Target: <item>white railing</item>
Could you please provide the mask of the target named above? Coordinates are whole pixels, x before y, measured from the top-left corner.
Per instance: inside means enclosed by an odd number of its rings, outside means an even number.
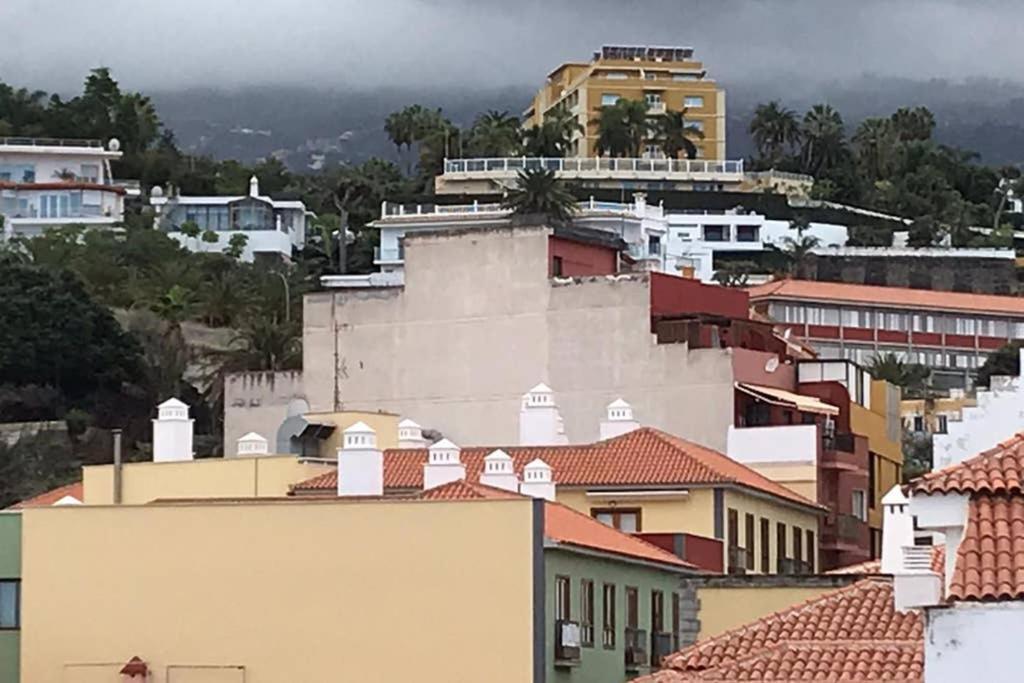
[[[403,204],[384,201],[381,206],[381,218],[428,216],[471,216],[481,214],[488,214],[492,216],[508,215],[512,211],[499,203],[479,203],[450,205],[430,204]],[[639,218],[664,218],[664,208],[660,205],[639,204],[634,202],[615,202],[597,201],[592,196],[589,200],[577,203],[577,211],[584,216],[590,213],[610,213],[623,214]]]
[[[0,137],[0,146],[32,146],[55,147],[76,147],[103,148],[103,144],[101,140],[87,139],[40,138],[24,137]]]
[[[543,169],[566,175],[612,173],[624,173],[690,176],[700,175],[741,177],[744,173],[742,160],[661,159],[593,157],[546,158],[541,157],[511,157],[507,158],[445,159],[444,174],[513,174],[523,170]]]
[[[800,182],[814,183],[814,177],[810,175],[776,170],[772,170],[753,172],[748,173],[749,177],[756,179],[773,179],[788,180]]]

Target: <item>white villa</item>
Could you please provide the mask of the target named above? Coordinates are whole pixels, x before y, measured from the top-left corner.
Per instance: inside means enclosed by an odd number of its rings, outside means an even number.
[[[291,258],[293,248],[301,247],[305,241],[308,219],[314,216],[301,200],[280,201],[261,194],[256,176],[250,179],[249,195],[239,196],[182,196],[155,186],[151,194],[150,203],[155,209],[155,227],[167,232],[191,251],[223,252],[228,248],[232,235],[241,234],[248,238],[242,257],[243,261],[252,262],[257,254],[270,254],[285,258]],[[181,232],[181,225],[191,221],[203,232],[211,231],[217,235],[217,242],[208,243],[199,238],[191,238]]]
[[[37,235],[48,228],[76,224],[95,227],[110,227],[123,220],[125,195],[133,192],[113,179],[110,162],[121,157],[119,140],[111,139],[105,147],[101,141],[10,137],[0,137],[0,214],[3,218],[2,238]]]

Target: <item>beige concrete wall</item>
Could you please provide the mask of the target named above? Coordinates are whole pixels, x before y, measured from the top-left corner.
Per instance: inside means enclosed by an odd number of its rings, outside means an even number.
[[[334,469],[333,465],[304,462],[293,456],[263,456],[240,458],[213,458],[180,462],[154,462],[128,463],[122,466],[122,503],[127,504],[144,504],[157,499],[278,497],[287,495],[291,485]],[[84,503],[88,505],[105,505],[113,503],[113,465],[83,466]]]
[[[682,499],[670,500],[631,496],[618,498],[601,496],[597,497],[587,496],[585,490],[556,487],[556,497],[558,502],[588,515],[596,508],[639,508],[641,513],[641,531],[649,533],[677,533],[684,532],[714,538],[714,495],[712,489],[691,489]]]
[[[808,511],[780,503],[772,498],[757,496],[740,491],[726,489],[724,496],[725,537],[723,541],[727,562],[729,541],[728,536],[728,509],[736,509],[738,514],[738,535],[737,546],[753,550],[754,566],[753,573],[761,573],[761,559],[760,522],[762,518],[769,520],[769,573],[776,573],[778,552],[776,531],[778,522],[784,523],[787,528],[787,558],[805,560],[809,557],[817,558],[820,544],[819,524],[820,516]],[[802,558],[794,558],[793,549],[793,527],[801,529]],[[747,513],[754,515],[754,527],[755,537],[752,545],[750,539],[746,539],[745,518]],[[813,555],[809,555],[805,537],[807,529],[814,532],[815,540]],[[815,560],[815,570],[819,563]]]
[[[229,457],[236,455],[237,439],[250,432],[256,432],[268,440],[271,452],[277,452],[277,433],[282,423],[288,416],[289,406],[294,404],[295,409],[301,414],[305,397],[301,370],[280,372],[257,372],[228,374],[224,382],[224,454]]]
[[[596,441],[606,404],[620,396],[631,403],[640,422],[724,451],[727,428],[732,419],[732,358],[729,350],[704,349],[691,352],[683,344],[657,345],[649,329],[649,283],[645,275],[598,278],[555,286],[547,278],[547,229],[518,227],[459,234],[420,236],[406,242],[406,284],[404,289],[315,293],[305,297],[304,362],[307,394],[313,410],[329,409],[337,393],[342,407],[388,411],[416,420],[425,428],[438,429],[461,445],[516,443],[521,396],[540,380],[552,386],[571,442]]]
[[[700,602],[699,618],[700,622],[699,640],[705,639],[748,624],[760,618],[817,597],[836,588],[827,585],[811,586],[778,586],[766,587],[752,585],[748,588],[740,587],[701,587],[696,594]]]
[[[235,683],[243,670],[245,683],[281,683],[287,681],[418,681],[448,683],[485,679],[497,683],[532,681],[532,612],[533,502],[520,500],[448,502],[258,502],[229,505],[172,505],[42,508],[26,512],[22,622],[22,680],[37,683],[87,683],[117,680],[114,666],[138,654],[155,673],[146,683]]]
[[[309,413],[305,416],[310,422],[332,424],[336,425],[336,430],[320,442],[320,456],[327,458],[335,458],[343,440],[344,430],[358,422],[363,422],[376,431],[378,449],[385,450],[398,447],[398,424],[401,418],[395,414],[359,411],[346,411],[335,413],[330,412],[320,413]]]
[[[748,463],[751,468],[768,478],[779,483],[813,501],[818,500],[817,479],[817,463],[812,461],[803,463],[795,463],[762,462]]]

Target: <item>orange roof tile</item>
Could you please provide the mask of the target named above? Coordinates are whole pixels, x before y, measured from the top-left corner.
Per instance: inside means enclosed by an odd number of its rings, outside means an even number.
[[[799,300],[853,303],[871,305],[982,313],[997,313],[1024,316],[1024,298],[1019,297],[912,289],[905,288],[785,279],[747,288],[752,302],[763,300]]]
[[[801,604],[759,619],[745,626],[708,639],[665,658],[662,672],[636,680],[648,682],[778,680],[923,682],[923,622],[919,612],[900,613],[895,609],[891,579],[869,578],[830,592]]]
[[[555,542],[627,557],[669,565],[679,568],[697,569],[697,567],[643,540],[612,528],[561,504],[545,502],[545,536]],[[461,500],[522,498],[520,494],[463,480],[458,480],[423,492],[420,497],[427,500]]]
[[[66,497],[70,496],[80,501],[84,501],[83,487],[82,482],[75,482],[46,491],[35,496],[16,503],[8,508],[13,510],[31,507],[40,507],[49,506]]]
[[[1017,495],[998,495],[976,494],[970,502],[967,524],[957,552],[956,563],[951,580],[948,598],[952,600],[1014,600],[1024,598],[1024,497]]]
[[[752,489],[803,506],[821,509],[817,504],[721,453],[651,428],[642,428],[621,436],[591,444],[566,446],[500,447],[512,457],[517,472],[536,457],[544,460],[552,469],[554,482],[562,486],[636,486],[640,487],[663,486],[730,485]],[[393,449],[385,451],[384,485],[388,489],[417,489],[423,486],[423,468],[428,456],[427,449]],[[483,459],[498,447],[462,448],[460,456],[470,481],[477,481],[483,469]],[[292,490],[298,494],[337,489],[337,472],[328,472],[295,485]]]
[[[1024,433],[1021,433],[991,449],[957,464],[923,475],[911,483],[912,492],[925,494],[942,493],[1024,494]]]

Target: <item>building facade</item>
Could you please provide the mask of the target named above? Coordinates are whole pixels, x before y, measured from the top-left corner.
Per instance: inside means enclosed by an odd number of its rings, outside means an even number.
[[[725,109],[725,92],[708,75],[702,63],[693,58],[693,48],[667,47],[603,46],[588,63],[566,63],[553,70],[524,115],[527,125],[540,125],[551,113],[566,111],[576,119],[585,132],[574,140],[570,157],[596,157],[597,117],[602,107],[612,105],[621,99],[641,101],[647,104],[649,115],[656,116],[669,111],[685,111],[688,119],[704,136],[695,140],[699,158],[719,160],[725,159],[726,142]],[[658,157],[661,153],[652,146],[648,150],[649,156]]]
[[[977,371],[988,354],[1011,341],[1024,339],[1024,299],[1016,297],[792,280],[782,280],[751,288],[750,293],[754,308],[790,329],[795,337],[812,344],[826,358],[846,358],[865,365],[877,356],[891,353],[905,361],[919,363],[931,369],[935,386],[939,388],[970,388]]]
[[[253,261],[257,254],[265,254],[280,258],[290,259],[294,248],[301,248],[305,242],[308,219],[314,215],[307,210],[303,202],[296,200],[276,200],[261,194],[258,181],[255,176],[250,179],[249,194],[244,196],[182,196],[174,193],[173,188],[166,192],[161,188],[155,187],[149,202],[156,212],[155,227],[166,232],[189,250],[221,253],[228,249],[234,236],[239,235],[245,237],[245,245],[241,255],[242,260]],[[199,231],[199,236],[191,237],[181,231],[184,224],[193,224]],[[214,241],[207,241],[206,235],[216,237]]]
[[[7,511],[0,511],[0,683],[20,683],[19,675],[21,620],[21,516],[19,512]]]
[[[111,227],[123,220],[126,188],[114,181],[109,162],[121,158],[119,141],[112,139],[105,148],[101,141],[0,137],[0,214],[3,218],[3,238],[9,238],[15,235],[34,236],[49,228],[75,224],[91,227]]]

